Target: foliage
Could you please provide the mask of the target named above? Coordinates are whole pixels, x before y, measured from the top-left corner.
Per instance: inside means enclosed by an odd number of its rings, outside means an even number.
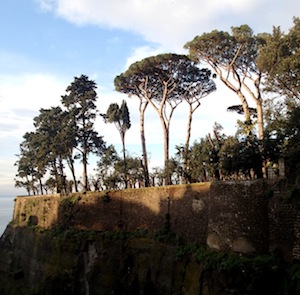
[[[275,93],[280,96],[284,96],[290,99],[300,99],[300,87],[299,83],[300,69],[300,65],[299,61],[300,57],[300,18],[294,18],[294,25],[287,34],[284,34],[279,27],[274,27],[272,34],[262,34],[262,38],[264,38],[266,44],[260,48],[260,51],[258,59],[258,65],[262,72],[265,73],[265,82],[266,90],[270,92]]]
[[[97,185],[97,190],[103,189],[110,190],[117,189],[126,188],[125,179],[129,187],[133,188],[137,185],[139,186],[144,180],[144,176],[141,158],[135,157],[127,156],[126,161],[126,169],[124,161],[117,154],[113,146],[109,146],[109,147],[105,149],[101,160],[97,162],[96,175],[94,181]]]
[[[114,189],[114,185],[107,185],[106,181],[110,178],[113,173],[114,169],[114,164],[118,161],[120,161],[120,159],[114,147],[114,146],[111,145],[106,147],[103,151],[101,158],[97,163],[96,173],[95,178],[93,182],[95,191],[99,190],[110,189]]]
[[[79,195],[73,195],[75,196],[66,197],[62,199],[60,203],[60,207],[59,212],[62,213],[60,220],[59,227],[60,225],[61,229],[67,229],[69,226],[73,216],[73,210],[76,205],[81,200],[81,196]]]
[[[106,192],[101,198],[104,204],[105,203],[109,203],[111,200],[111,199],[108,192]]]
[[[231,90],[236,93],[242,105],[242,110],[245,116],[246,121],[250,120],[253,109],[249,107],[249,98],[255,102],[256,106],[256,113],[258,120],[258,126],[259,138],[263,139],[263,122],[262,99],[260,86],[261,82],[261,73],[256,62],[259,52],[259,46],[265,42],[264,39],[259,36],[254,35],[252,29],[247,25],[231,28],[231,34],[227,32],[215,30],[209,33],[205,33],[200,36],[196,36],[192,41],[186,43],[185,48],[189,50],[190,56],[195,60],[201,63],[203,62],[209,64],[215,73],[224,84]],[[241,112],[241,107],[233,108]]]
[[[15,163],[18,167],[18,172],[16,182],[17,187],[25,187],[29,194],[43,193],[44,189],[66,194],[72,191],[72,185],[78,191],[74,164],[76,159],[82,159],[84,167],[84,186],[86,190],[88,185],[87,178],[87,162],[89,153],[96,153],[100,156],[105,144],[103,140],[94,129],[94,121],[96,114],[96,106],[95,104],[97,96],[95,91],[96,85],[94,81],[90,81],[87,76],[82,75],[81,77],[75,79],[67,89],[68,94],[62,97],[62,102],[66,109],[64,110],[59,106],[48,109],[41,109],[39,115],[34,118],[34,122],[35,132],[25,133],[23,141],[20,146],[20,151],[19,160]],[[66,162],[69,167],[72,175],[73,181],[67,181],[65,167]],[[50,175],[49,179],[43,185],[42,178]],[[73,153],[75,149],[79,152],[75,156]]]
[[[210,164],[210,149],[211,149],[209,141],[207,139],[201,138],[199,142],[193,142],[195,143],[191,146],[189,162],[189,166],[188,170],[190,174],[191,182],[195,182],[208,181],[211,174],[212,176],[213,174],[213,168]]]
[[[288,288],[292,290],[288,290],[294,292],[292,291],[300,292],[300,265],[298,264],[294,264],[290,269],[289,273],[290,283],[287,287]]]
[[[65,174],[63,161],[66,160],[69,164],[73,163],[73,149],[76,145],[75,136],[75,131],[72,125],[69,117],[67,113],[62,111],[60,107],[53,107],[50,109],[40,109],[40,115],[34,118],[34,125],[36,128],[36,132],[39,137],[39,143],[38,147],[41,153],[42,151],[41,158],[43,159],[45,167],[50,167],[50,174],[54,175],[57,191],[64,193],[68,193],[68,189]],[[74,179],[74,183],[76,180],[73,165],[70,165]]]
[[[240,169],[240,162],[241,158],[239,156],[240,143],[236,137],[231,136],[226,139],[226,140],[220,150],[220,167],[222,171],[223,176],[227,178],[232,176],[234,175],[238,176]]]
[[[185,99],[191,105],[200,98],[208,94],[215,89],[215,85],[210,79],[211,72],[207,69],[201,69],[185,55],[167,54],[163,54],[155,56],[149,57],[142,60],[131,65],[128,70],[115,78],[115,86],[116,90],[127,94],[136,96],[144,100],[154,108],[158,115],[162,126],[164,138],[164,167],[166,178],[166,184],[170,184],[171,180],[170,172],[168,167],[169,155],[169,131],[171,119],[176,108]]]
[[[127,131],[131,126],[129,111],[126,102],[123,100],[120,108],[118,104],[114,103],[110,104],[106,113],[107,114],[102,114],[100,115],[104,118],[105,122],[114,123],[118,130],[120,134],[122,143],[123,150],[124,172],[125,188],[129,187],[128,186],[128,177],[126,153],[125,144],[125,135]]]
[[[300,126],[299,122],[300,110],[299,104],[294,102],[285,102],[281,101],[276,103],[271,101],[267,109],[268,118],[265,130],[266,137],[264,141],[264,148],[265,158],[274,163],[278,163],[279,158],[285,159],[287,167],[286,174],[291,181],[299,184],[300,169],[299,164],[299,156],[300,152],[299,148],[300,144]]]
[[[15,164],[18,168],[18,172],[16,176],[15,183],[15,187],[22,187],[26,188],[29,196],[31,193],[36,194],[38,191],[36,184],[41,178],[45,173],[44,165],[41,165],[38,147],[38,143],[37,134],[33,132],[28,132],[23,136],[24,140],[20,145],[20,155],[18,155],[19,159]]]
[[[251,135],[242,137],[220,135],[217,134],[213,139],[209,135],[206,139],[202,138],[197,142],[192,145],[190,152],[189,164],[188,168],[190,181],[195,182],[208,181],[214,179],[238,179],[242,178],[247,179],[255,177],[261,177],[261,172],[260,170],[262,159],[259,147],[259,142],[256,137]]]
[[[290,178],[295,180],[296,184],[300,185],[300,123],[299,119],[300,113],[300,106],[294,107],[288,111],[287,116],[285,135],[286,135],[286,142],[283,154],[287,159],[289,169],[288,170],[288,175]]]
[[[79,78],[75,77],[73,82],[66,89],[67,94],[62,96],[62,104],[67,108],[68,112],[73,119],[73,123],[76,130],[75,136],[76,140],[76,148],[80,153],[76,156],[82,159],[84,173],[83,171],[84,190],[89,190],[88,176],[87,173],[88,155],[91,153],[101,155],[104,147],[104,142],[102,138],[94,129],[94,123],[96,116],[96,102],[97,98],[96,89],[96,83],[83,74]]]

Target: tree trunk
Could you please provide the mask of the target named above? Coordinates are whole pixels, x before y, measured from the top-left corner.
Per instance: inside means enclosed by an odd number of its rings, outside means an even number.
[[[43,185],[40,177],[39,179],[39,183],[41,194],[41,195],[45,194],[43,192]]]
[[[257,99],[256,103],[257,115],[258,132],[259,146],[260,151],[262,158],[262,176],[263,178],[267,178],[266,160],[264,156],[264,148],[263,144],[264,134],[264,129],[263,114],[262,101],[261,99]]]
[[[59,159],[59,175],[60,183],[62,190],[62,191],[65,195],[67,192],[66,182],[66,178],[64,174],[63,163],[63,161],[61,157]]]
[[[263,144],[264,134],[264,127],[263,108],[263,104],[260,87],[261,81],[261,73],[260,73],[254,83],[256,88],[256,95],[249,89],[248,91],[251,95],[256,104],[257,115],[258,135],[259,143],[259,147],[262,158],[262,167],[261,172],[263,173],[259,173],[262,177],[267,178],[266,165],[266,161],[264,157],[264,148]]]
[[[262,101],[261,99],[257,99],[256,102],[257,115],[258,133],[258,138],[259,140],[263,140],[264,136],[263,115]]]
[[[68,160],[68,164],[71,171],[72,177],[74,182],[75,192],[78,192],[78,187],[75,173],[74,162],[72,156],[73,155],[71,155]]]
[[[165,185],[170,185],[171,183],[171,175],[169,167],[169,129],[162,115],[160,115],[160,119],[162,126],[163,130],[164,142],[164,160],[165,178]]]
[[[88,185],[87,167],[87,153],[85,147],[84,150],[82,154],[83,158],[83,183],[84,191],[88,191],[89,190]]]
[[[250,115],[249,106],[247,101],[244,95],[241,91],[238,91],[236,92],[239,97],[242,104],[243,109],[245,118],[245,122],[248,122],[250,119]]]
[[[220,79],[226,86],[227,87],[235,93],[237,94],[241,102],[243,108],[245,119],[245,121],[249,121],[250,119],[250,115],[249,106],[245,96],[244,95],[241,91],[242,86],[243,86],[239,78],[238,80],[237,78],[238,82],[239,80],[238,85],[235,85],[229,81],[228,74],[226,78],[222,76],[222,71],[220,70],[215,66],[213,66],[213,68]],[[231,69],[227,69],[228,73],[232,71],[232,67]]]
[[[184,176],[185,183],[188,183],[189,179],[187,171],[188,163],[189,149],[189,145],[191,134],[191,128],[193,112],[192,106],[190,103],[190,108],[189,112],[187,128],[187,135],[185,145],[183,164],[183,168]]]
[[[32,192],[33,190],[33,195],[36,195],[37,194],[36,189],[34,185],[34,181],[35,183],[34,178],[31,174],[31,181],[30,181]]]
[[[124,168],[124,173],[125,187],[127,190],[128,186],[128,182],[127,167],[126,158],[125,141],[125,133],[123,132],[121,132],[122,149],[123,154]]]
[[[56,185],[56,191],[57,193],[61,193],[61,188],[60,184],[59,177],[56,165],[56,159],[54,159],[52,163],[52,166],[55,179]]]
[[[144,105],[141,99],[140,104],[139,110],[140,112],[140,132],[142,149],[143,157],[143,167],[144,175],[145,187],[150,187],[149,173],[148,168],[148,161],[147,156],[146,143],[144,125],[144,116],[146,108],[147,108],[148,102],[144,102]]]

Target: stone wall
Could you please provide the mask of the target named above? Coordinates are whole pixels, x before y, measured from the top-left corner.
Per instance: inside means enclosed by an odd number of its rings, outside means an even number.
[[[152,188],[131,189],[119,191],[101,192],[91,192],[84,194],[76,193],[69,197],[61,197],[57,195],[26,197],[17,197],[16,200],[14,214],[14,223],[19,226],[35,225],[45,228],[50,228],[57,225],[85,230],[107,231],[118,230],[132,231],[138,228],[153,231],[161,230],[170,215],[170,225],[173,230],[184,239],[201,243],[206,242],[207,231],[209,194],[211,183],[200,183],[198,184],[160,187]]]
[[[300,237],[300,219],[295,208],[284,201],[283,189],[261,180],[253,181],[234,181],[191,184],[193,185],[183,185],[104,192],[96,192],[83,194],[77,193],[69,197],[52,196],[16,197],[14,216],[14,225],[19,226],[38,226],[44,228],[49,228],[59,225],[63,228],[74,228],[84,230],[107,231],[146,229],[150,231],[160,231],[168,221],[171,230],[186,241],[207,244],[210,248],[222,251],[231,251],[245,253],[262,253],[277,249],[284,252],[286,259],[292,259],[299,251]]]
[[[33,225],[37,225],[43,228],[49,228],[53,226],[57,222],[58,218],[59,207],[61,203],[61,198],[59,194],[53,195],[37,196],[17,197],[15,200],[13,219],[13,222],[17,225],[22,226]]]
[[[220,184],[212,186],[210,197],[210,201],[213,205],[209,207],[209,215],[210,217],[208,230],[209,232],[207,241],[211,248],[220,249],[227,249],[239,252],[257,252],[262,253],[267,251],[268,247],[268,200],[265,196],[265,186],[263,181],[245,181],[241,182],[229,181],[224,185]]]

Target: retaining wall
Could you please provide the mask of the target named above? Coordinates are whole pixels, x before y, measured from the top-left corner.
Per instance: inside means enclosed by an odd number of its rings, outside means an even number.
[[[206,183],[200,183],[189,185],[179,185],[105,192],[96,192],[83,194],[77,193],[67,197],[56,195],[28,197],[17,197],[14,212],[14,225],[19,226],[38,226],[44,228],[50,228],[59,225],[65,228],[74,228],[84,230],[107,231],[131,231],[139,228],[154,231],[161,230],[168,222],[174,232],[186,241],[207,244],[210,248],[221,251],[231,251],[245,253],[265,253],[279,248],[287,259],[300,258],[300,219],[297,215],[297,208],[285,202],[283,189],[261,180],[253,181],[233,181]]]

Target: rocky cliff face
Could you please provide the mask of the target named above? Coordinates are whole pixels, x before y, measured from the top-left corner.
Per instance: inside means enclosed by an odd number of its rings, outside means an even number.
[[[269,256],[249,258],[234,254],[227,255],[210,252],[206,250],[182,244],[171,235],[165,232],[162,236],[145,234],[140,232],[126,233],[122,232],[114,233],[105,233],[54,229],[50,231],[40,232],[31,228],[22,228],[9,225],[0,240],[0,294],[5,295],[25,294],[29,295],[38,294],[71,294],[90,295],[102,294],[152,294],[200,294],[204,295],[255,294],[298,294],[296,293],[282,293],[286,275],[282,266],[278,260]]]

